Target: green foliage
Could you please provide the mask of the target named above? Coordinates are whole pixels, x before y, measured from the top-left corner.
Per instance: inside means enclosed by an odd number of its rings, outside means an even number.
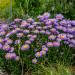
[[[11,2],[7,2],[10,3],[8,5],[4,4],[3,3],[2,1],[2,5],[6,5],[4,6],[2,6],[4,7],[0,10],[1,12],[0,11],[1,15],[0,17],[8,19],[9,18],[10,19],[12,13],[12,18],[19,17],[20,18],[24,18],[30,16],[34,17],[34,18],[38,15],[45,12],[49,12],[53,15],[58,14],[56,13],[61,13],[65,15],[65,17],[71,19],[75,19],[75,9],[74,11],[75,5],[74,6],[75,2],[74,0],[11,0],[12,2],[12,4],[15,4],[11,6]],[[4,2],[10,1],[8,0]],[[11,13],[11,9],[12,7],[12,11]],[[0,7],[1,9],[1,4]]]
[[[49,64],[45,66],[46,65],[40,64],[42,65],[38,65],[39,68],[33,71],[32,74],[33,75],[72,75],[70,69],[69,68],[64,66],[65,65],[55,64],[57,65],[53,64],[55,65],[49,65]]]

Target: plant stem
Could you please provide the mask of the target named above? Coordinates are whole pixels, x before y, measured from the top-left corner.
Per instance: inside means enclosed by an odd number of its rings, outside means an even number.
[[[24,64],[22,60],[21,61],[21,66],[22,68],[21,75],[25,74],[24,73]]]
[[[21,71],[21,75],[25,74],[24,73],[24,63],[22,58],[21,57],[20,53],[21,43],[20,43],[18,47],[18,52],[20,59],[21,66],[22,70]]]

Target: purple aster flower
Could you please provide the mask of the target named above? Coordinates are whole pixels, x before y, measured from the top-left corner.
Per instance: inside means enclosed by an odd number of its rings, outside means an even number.
[[[32,23],[35,21],[31,18],[29,18],[28,17],[27,22]]]
[[[17,33],[17,30],[12,30],[10,33],[11,35]]]
[[[29,29],[34,29],[35,26],[33,25],[28,26]]]
[[[31,24],[36,26],[38,23],[39,22],[34,22]]]
[[[69,44],[69,47],[75,47],[75,45],[71,44]]]
[[[49,30],[46,30],[45,34],[48,35],[50,35],[51,34]]]
[[[1,43],[0,44],[0,49],[2,49],[2,47],[3,47]]]
[[[65,44],[69,44],[69,41],[64,41]]]
[[[13,22],[10,23],[10,26],[16,25],[15,24],[14,20]]]
[[[9,37],[13,34],[10,32],[6,34],[6,37]]]
[[[54,28],[53,28],[49,30],[53,33],[56,33],[58,31]]]
[[[5,42],[8,44],[12,44],[13,42],[13,40],[9,39]]]
[[[32,35],[33,34],[28,34],[27,36],[29,39]]]
[[[71,26],[73,25],[69,24],[65,27],[73,27]]]
[[[59,25],[54,28],[61,30],[63,29],[63,26],[59,26]]]
[[[56,38],[56,36],[55,35],[51,35],[47,38],[50,40],[55,40]]]
[[[38,52],[34,55],[37,57],[41,57],[42,56],[40,52]]]
[[[59,21],[57,19],[53,18],[54,19],[50,19],[53,24]]]
[[[36,37],[37,39],[37,35],[32,35],[31,38],[35,39]]]
[[[22,21],[20,27],[25,27],[29,26],[29,23],[25,22],[27,21]]]
[[[65,17],[61,14],[58,14],[54,17],[58,20],[61,20]]]
[[[75,45],[75,39],[71,39],[70,42]]]
[[[2,36],[6,34],[7,33],[3,30],[1,31],[0,32],[0,36]]]
[[[23,51],[29,50],[30,47],[29,44],[24,44],[21,48],[22,52]]]
[[[41,30],[43,28],[41,26],[37,26],[36,28],[37,30]]]
[[[18,32],[16,33],[22,33],[24,31],[22,29],[17,27],[17,28],[14,29]]]
[[[67,21],[66,20],[62,20],[61,22],[60,20],[60,25],[64,25],[63,26],[67,25]]]
[[[54,28],[58,27],[59,25],[59,23],[58,22],[54,22]]]
[[[48,19],[50,17],[50,13],[47,12],[43,14],[44,19]]]
[[[47,45],[47,47],[53,47],[53,43],[52,42],[48,42]]]
[[[0,43],[4,42],[3,41],[2,37],[1,39],[0,37]]]
[[[23,20],[21,19],[17,18],[13,20],[16,22],[21,22]]]
[[[15,59],[16,58],[16,54],[14,53],[6,53],[5,57],[7,60],[11,59]]]
[[[38,34],[39,32],[39,30],[36,30],[32,31],[33,33]]]
[[[23,33],[17,33],[17,37],[20,37],[18,38],[23,37]]]
[[[8,29],[8,25],[6,24],[4,24],[0,27],[4,30],[7,30]]]
[[[32,58],[32,63],[35,64],[37,63],[37,59],[35,57],[33,60]]]
[[[39,15],[37,18],[42,22],[43,22],[44,18],[45,20],[44,16]]]
[[[58,37],[59,38],[62,40],[67,40],[67,35],[63,33],[61,34],[59,34]]]
[[[67,34],[67,38],[72,38],[75,37],[71,34]]]
[[[18,57],[17,55],[15,58],[16,61],[19,61],[20,59],[19,55]]]
[[[48,48],[47,47],[43,47],[42,50],[47,52],[48,50]]]
[[[59,38],[56,39],[57,42],[61,42],[63,40]]]
[[[31,41],[30,40],[26,40],[25,43],[26,44],[31,44]]]
[[[71,23],[74,27],[75,25],[75,20],[72,20]]]
[[[46,46],[47,45],[42,45],[42,48],[45,48]]]
[[[11,47],[9,52],[13,52],[14,51],[14,47]]]
[[[48,26],[53,24],[52,23],[51,20],[47,20],[45,24]]]
[[[48,29],[52,28],[52,25],[48,25],[50,26],[47,26],[47,30]]]
[[[48,27],[46,26],[42,26],[44,27],[42,28],[46,30]]]
[[[31,31],[27,30],[24,30],[23,33],[25,34],[27,34]]]
[[[42,50],[41,49],[40,54],[43,55],[41,56],[46,55],[46,51]]]
[[[55,47],[59,47],[60,46],[60,42],[55,42],[57,41],[53,42],[53,46]]]
[[[67,20],[67,24],[71,24],[72,21],[71,20]]]
[[[45,30],[41,30],[40,32],[41,34],[45,34]]]
[[[28,39],[32,42],[36,39],[33,38]]]
[[[10,49],[10,45],[6,44],[4,45],[3,46],[3,50],[5,51],[9,51]]]
[[[63,27],[62,28],[61,30],[65,32],[67,32],[67,28]]]
[[[15,40],[15,44],[19,44],[21,41],[22,40]]]

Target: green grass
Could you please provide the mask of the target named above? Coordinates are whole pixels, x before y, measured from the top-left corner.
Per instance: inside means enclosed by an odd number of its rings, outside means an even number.
[[[65,65],[55,64],[57,65],[54,64],[50,65],[52,64],[45,65],[41,64],[41,66],[40,64],[38,70],[37,68],[35,72],[35,69],[32,73],[32,75],[72,75],[70,69],[69,68],[64,66]]]
[[[45,12],[49,12],[53,15],[58,14],[56,13],[61,13],[65,15],[65,17],[71,19],[75,19],[75,9],[74,11],[75,5],[74,6],[75,1],[73,0],[10,0],[12,1],[12,5],[11,7],[11,2],[8,0],[4,1],[0,0],[2,1],[0,5],[0,12],[1,10],[0,14],[0,18],[11,19],[11,18],[14,19],[15,17],[24,18],[29,17],[27,16],[34,17],[35,19],[36,16]],[[12,8],[12,12],[11,10]]]

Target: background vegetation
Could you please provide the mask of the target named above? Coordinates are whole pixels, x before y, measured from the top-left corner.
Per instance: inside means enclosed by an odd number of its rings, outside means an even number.
[[[74,11],[75,7],[75,0],[0,0],[0,18],[4,18],[9,19],[17,17],[24,18],[26,18],[27,15],[27,17],[30,16],[35,18],[36,16],[45,12],[49,12],[53,15],[55,15],[57,13],[63,13],[61,14],[65,15],[66,18],[71,19],[75,19],[75,9]]]

